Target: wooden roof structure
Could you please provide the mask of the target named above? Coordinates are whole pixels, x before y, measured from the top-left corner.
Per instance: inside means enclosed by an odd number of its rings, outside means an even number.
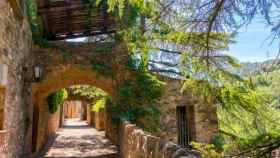
[[[107,10],[105,5],[98,7],[90,5],[90,0],[36,0],[37,2],[39,16],[41,16],[43,24],[44,32],[44,36],[49,40],[60,40],[97,35],[113,33],[116,31],[116,26],[115,17],[107,13]]]

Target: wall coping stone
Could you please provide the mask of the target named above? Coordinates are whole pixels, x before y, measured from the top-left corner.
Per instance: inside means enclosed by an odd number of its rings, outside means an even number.
[[[172,142],[163,140],[159,137],[158,137],[151,135],[151,133],[144,131],[136,126],[135,124],[131,124],[131,123],[127,121],[123,121],[120,125],[121,137],[119,138],[126,139],[138,139],[136,140],[129,140],[133,142],[133,143],[128,145],[129,144],[119,144],[121,145],[120,149],[123,150],[129,150],[126,146],[126,145],[130,146],[134,144],[135,143],[137,143],[136,147],[132,148],[132,150],[137,150],[135,151],[121,151],[121,153],[129,153],[131,152],[136,153],[143,152],[160,153],[160,157],[158,158],[198,158],[200,157],[200,153],[198,151],[190,149],[190,150],[182,148],[176,144]],[[153,144],[159,144],[154,147],[148,145],[152,143]],[[144,143],[142,138],[145,138],[146,143],[145,141]],[[125,142],[130,141],[128,140],[121,140]],[[144,153],[140,153],[144,155],[146,154]],[[138,157],[133,155],[134,157],[136,158]],[[151,141],[152,142],[147,142],[147,141]],[[146,153],[149,154],[151,153]]]

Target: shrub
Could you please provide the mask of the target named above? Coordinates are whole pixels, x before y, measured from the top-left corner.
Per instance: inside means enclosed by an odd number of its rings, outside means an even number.
[[[49,108],[49,112],[53,114],[54,113],[58,110],[59,107],[64,101],[68,96],[67,91],[65,89],[61,89],[63,90],[60,90],[51,94],[47,97],[48,106]]]

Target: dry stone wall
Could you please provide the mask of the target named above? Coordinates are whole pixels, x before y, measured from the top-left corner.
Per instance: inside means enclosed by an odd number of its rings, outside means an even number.
[[[32,40],[29,25],[26,19],[19,19],[14,13],[19,11],[10,5],[9,1],[5,0],[1,0],[0,7],[0,64],[4,64],[8,66],[8,72],[5,96],[4,113],[5,117],[4,122],[4,129],[6,133],[4,142],[8,143],[6,152],[0,152],[0,157],[11,158],[20,158],[24,157],[24,154],[29,152],[31,144],[32,118],[32,106],[30,97],[31,93],[30,88],[30,82],[25,82],[30,79],[32,68],[32,61],[31,48]]]
[[[119,140],[120,154],[121,158],[197,158],[200,156],[198,152],[181,148],[175,144],[171,142],[165,141],[159,138],[160,137],[155,137],[145,132],[138,128],[134,125],[127,122],[123,122],[120,127],[119,134]]]

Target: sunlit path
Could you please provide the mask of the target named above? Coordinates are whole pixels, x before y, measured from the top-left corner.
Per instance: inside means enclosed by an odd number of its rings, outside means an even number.
[[[78,119],[70,119],[65,121],[65,125],[57,132],[57,136],[54,142],[48,149],[46,153],[40,157],[51,158],[85,158],[83,157],[90,158],[117,158],[117,147],[110,142],[105,136],[104,132],[100,132],[88,126],[85,122]]]

